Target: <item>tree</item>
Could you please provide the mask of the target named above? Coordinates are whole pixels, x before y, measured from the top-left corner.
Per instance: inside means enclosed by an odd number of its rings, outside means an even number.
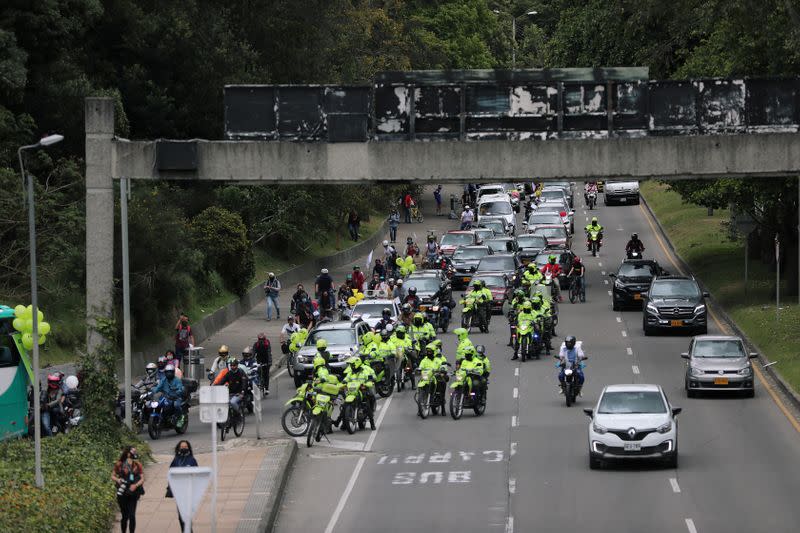
[[[244,295],[249,288],[255,272],[252,247],[247,235],[246,229],[239,215],[219,207],[209,207],[191,221],[193,242],[205,253],[205,266],[208,271],[213,270],[219,273],[228,289],[239,296]]]

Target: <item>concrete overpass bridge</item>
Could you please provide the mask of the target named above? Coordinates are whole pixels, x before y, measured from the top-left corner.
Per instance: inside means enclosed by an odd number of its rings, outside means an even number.
[[[94,97],[86,100],[86,138],[87,316],[111,315],[113,278],[114,180],[145,179],[208,180],[260,183],[321,183],[366,184],[371,182],[432,183],[541,178],[581,180],[588,178],[689,178],[794,176],[800,174],[800,79],[651,81],[642,67],[521,71],[428,71],[380,73],[369,86],[286,85],[234,86],[225,87],[225,140],[178,140],[132,141],[115,137],[112,100]],[[88,340],[90,350],[100,341],[91,331]]]

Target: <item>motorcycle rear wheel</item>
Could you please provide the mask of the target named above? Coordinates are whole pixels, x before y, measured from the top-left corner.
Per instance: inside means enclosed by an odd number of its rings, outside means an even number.
[[[463,393],[460,389],[456,389],[450,396],[450,411],[451,417],[455,420],[459,420],[463,413],[463,402],[464,398]]]
[[[158,440],[161,435],[161,427],[159,421],[156,419],[151,417],[148,423],[148,433],[152,440]]]
[[[565,385],[564,395],[565,397],[566,406],[569,407],[571,406],[574,400],[573,397],[573,386],[571,382],[567,382]]]
[[[308,414],[298,402],[287,407],[284,411],[281,418],[281,424],[285,432],[292,437],[300,437],[306,434],[309,428]]]
[[[384,380],[376,384],[376,391],[381,398],[386,398],[392,395],[393,389],[393,384],[391,380],[387,382]]]

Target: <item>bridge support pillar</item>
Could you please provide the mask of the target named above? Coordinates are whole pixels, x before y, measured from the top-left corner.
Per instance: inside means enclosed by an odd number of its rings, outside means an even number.
[[[113,168],[114,102],[111,98],[98,97],[85,99],[86,191],[86,303],[87,325],[87,350],[91,352],[102,344],[103,339],[93,328],[96,317],[111,317],[113,309],[114,207]]]

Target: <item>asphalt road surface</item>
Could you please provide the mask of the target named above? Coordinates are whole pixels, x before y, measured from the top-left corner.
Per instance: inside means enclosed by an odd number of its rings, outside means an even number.
[[[797,532],[800,513],[795,503],[800,490],[800,436],[775,403],[759,379],[754,400],[727,396],[687,400],[683,391],[684,363],[679,354],[688,348],[689,336],[643,337],[640,311],[612,312],[607,274],[616,270],[631,232],[638,232],[647,247],[646,256],[655,257],[669,272],[679,271],[655,236],[653,225],[639,206],[602,207],[586,214],[580,191],[576,191],[576,250],[588,266],[587,303],[562,303],[557,343],[567,334],[577,335],[589,356],[584,391],[576,406],[567,408],[558,392],[554,360],[510,361],[505,318],[494,316],[489,334],[472,333],[473,342],[485,345],[493,363],[486,414],[480,418],[467,411],[459,422],[447,417],[418,418],[412,392],[407,390],[380,402],[378,429],[349,435],[339,431],[309,450],[302,443],[276,525],[277,532],[459,531],[464,532],[512,531],[673,532]],[[615,383],[661,383],[672,403],[684,409],[679,418],[680,465],[676,470],[648,464],[589,471],[585,407],[593,407],[603,385]],[[582,250],[580,229],[594,213],[606,228],[604,245],[597,259]],[[275,432],[276,412],[293,391],[285,374],[273,386],[281,401],[271,398],[265,402],[266,425]],[[453,360],[456,342],[453,334],[442,335],[447,356]],[[710,319],[709,333],[721,332],[720,325]]]

